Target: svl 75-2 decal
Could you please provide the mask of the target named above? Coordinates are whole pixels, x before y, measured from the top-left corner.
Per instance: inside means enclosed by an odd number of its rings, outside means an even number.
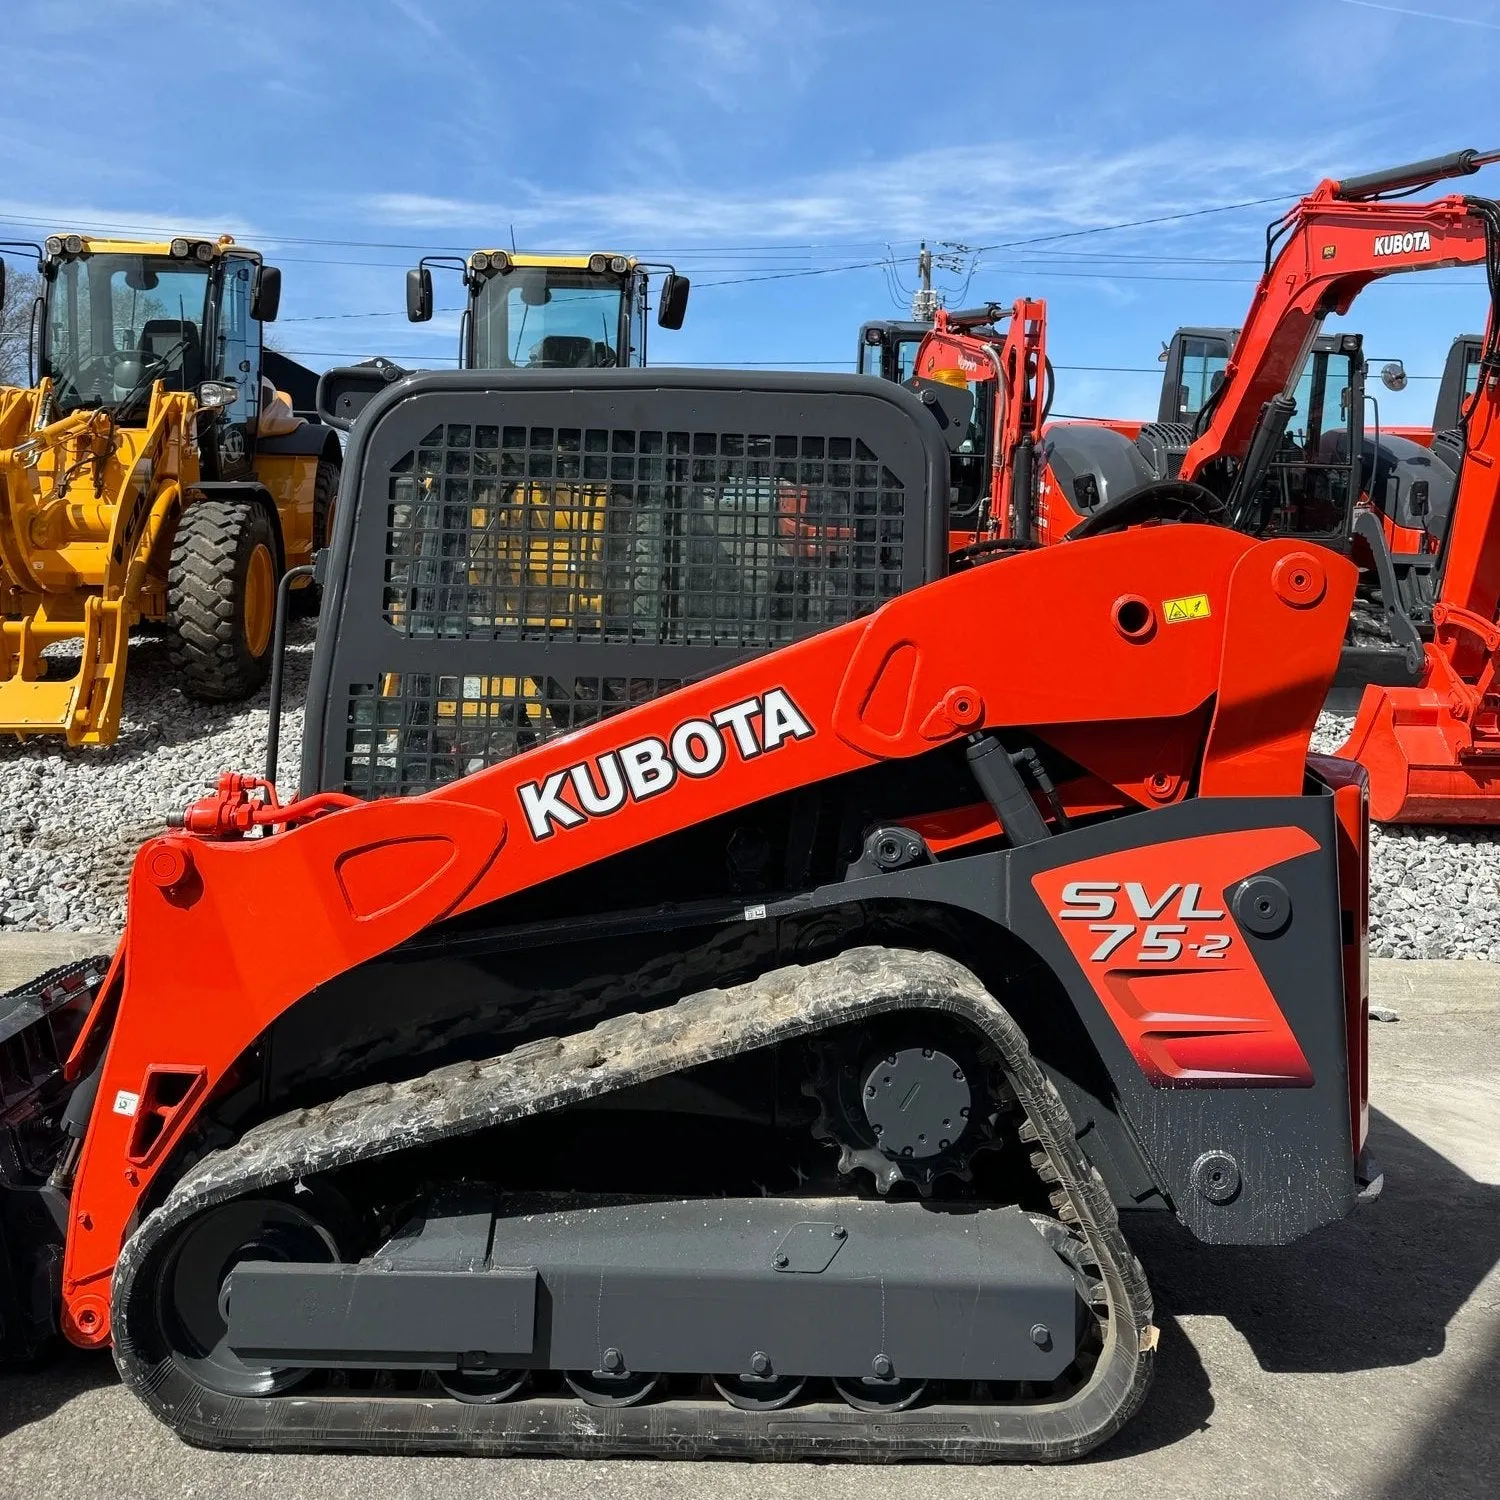
[[[1305,1054],[1261,971],[1256,947],[1295,932],[1295,910],[1284,935],[1250,937],[1233,918],[1230,897],[1240,881],[1318,847],[1306,830],[1281,827],[1215,834],[1112,852],[1037,874],[1031,883],[1100,1002],[1145,1075],[1158,1086],[1308,1087],[1314,1079]]]

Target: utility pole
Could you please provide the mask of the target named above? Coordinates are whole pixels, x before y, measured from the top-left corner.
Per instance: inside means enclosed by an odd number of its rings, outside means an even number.
[[[912,296],[911,313],[913,321],[930,323],[934,320],[935,312],[939,304],[939,297],[932,286],[933,257],[924,240],[920,247],[918,264],[919,286]]]

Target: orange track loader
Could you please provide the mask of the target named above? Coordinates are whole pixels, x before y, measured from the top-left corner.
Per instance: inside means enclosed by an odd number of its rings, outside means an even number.
[[[1207,1244],[1281,1244],[1345,1216],[1366,1191],[1365,797],[1359,768],[1306,754],[1344,633],[1356,569],[1324,549],[1206,526],[1151,527],[1010,553],[1005,518],[950,516],[951,450],[917,394],[870,378],[706,371],[540,369],[414,374],[374,396],[351,431],[307,710],[300,802],[233,776],[137,857],[125,937],[107,977],[68,971],[0,1000],[0,1306],[4,1353],[26,1355],[55,1326],[81,1347],[111,1346],[125,1385],[173,1431],[212,1447],[806,1459],[1062,1460],[1115,1434],[1144,1400],[1158,1342],[1149,1286],[1128,1245],[1134,1214],[1169,1213]]]

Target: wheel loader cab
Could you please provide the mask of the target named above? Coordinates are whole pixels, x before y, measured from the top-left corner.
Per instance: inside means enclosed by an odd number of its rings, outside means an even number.
[[[43,264],[44,308],[40,373],[51,381],[53,406],[59,417],[84,409],[107,409],[118,426],[142,427],[148,422],[152,387],[193,395],[217,416],[198,425],[202,477],[210,481],[243,479],[252,475],[261,395],[262,325],[254,300],[264,273],[260,256],[227,243],[179,239],[158,246],[54,236]]]
[[[669,330],[682,326],[690,284],[670,266],[653,267],[630,256],[603,252],[574,256],[541,256],[494,249],[475,251],[465,259],[428,256],[407,276],[407,312],[410,322],[425,322],[434,316],[432,266],[460,271],[467,294],[460,334],[459,365],[473,369],[572,369],[641,367],[646,364],[650,271],[664,271],[657,301],[657,324]]]

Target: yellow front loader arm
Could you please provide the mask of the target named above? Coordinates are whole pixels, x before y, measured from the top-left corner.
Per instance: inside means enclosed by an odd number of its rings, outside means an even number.
[[[38,425],[48,403],[46,382],[34,391],[0,394],[0,588],[4,597],[0,624],[0,732],[24,736],[64,733],[70,745],[111,744],[119,730],[129,629],[144,613],[159,615],[165,603],[150,564],[180,510],[183,490],[198,480],[198,456],[193,434],[194,396],[154,386],[144,428],[118,428],[105,410],[83,410],[48,425]],[[70,676],[68,654],[48,654],[48,648],[76,642],[79,656]]]

